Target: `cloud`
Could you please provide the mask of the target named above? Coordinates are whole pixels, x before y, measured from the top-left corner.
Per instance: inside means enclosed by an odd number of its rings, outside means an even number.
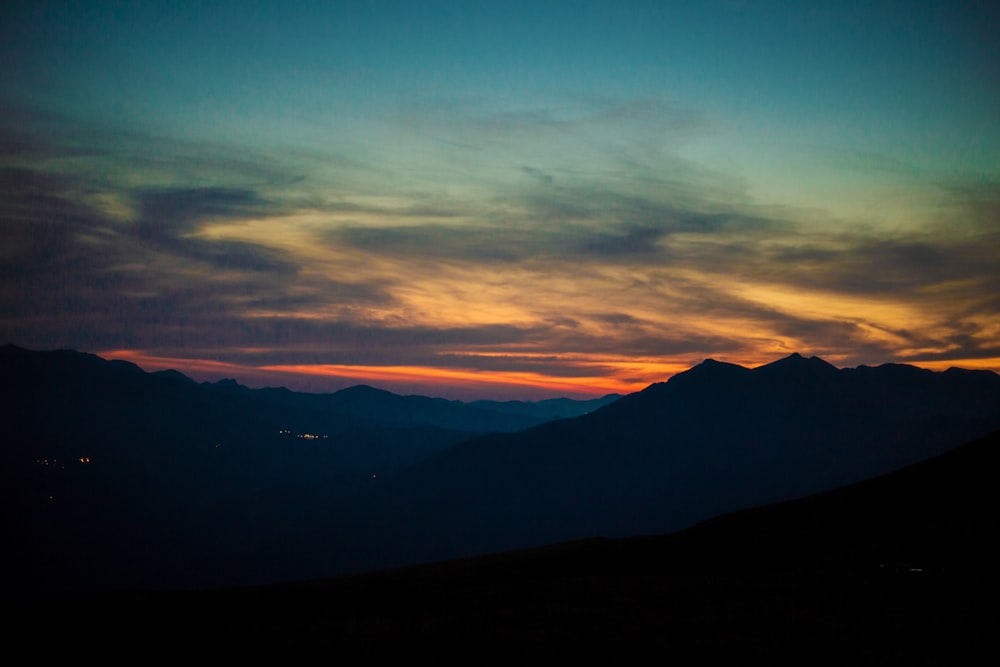
[[[761,207],[738,198],[700,200],[701,187],[666,192],[663,199],[637,194],[612,182],[598,186],[532,167],[520,167],[529,184],[488,202],[469,209],[471,217],[425,223],[406,217],[376,227],[347,224],[331,227],[324,235],[326,243],[361,251],[415,268],[408,278],[416,284],[432,278],[438,266],[471,267],[490,265],[502,274],[530,272],[536,285],[533,305],[520,304],[537,321],[553,322],[562,308],[570,323],[533,332],[530,343],[546,349],[609,356],[618,348],[640,357],[730,353],[752,356],[755,348],[778,354],[798,350],[863,362],[914,357],[918,350],[952,350],[972,358],[975,346],[985,350],[983,337],[962,332],[986,330],[987,325],[968,322],[975,315],[993,317],[997,303],[997,241],[985,219],[973,224],[964,212],[962,229],[931,222],[925,228],[891,230],[817,217],[815,211]],[[626,311],[618,327],[606,319],[581,313],[614,292],[615,282]],[[980,218],[988,218],[991,202],[988,188],[978,190]],[[575,275],[578,293],[561,287]],[[962,194],[954,200],[965,207],[972,198]]]
[[[245,218],[251,215],[259,215],[273,208],[256,192],[243,188],[207,187],[172,187],[168,188],[141,190],[135,194],[137,214],[135,225],[138,234],[146,238],[157,240],[176,236],[194,231],[208,220],[219,219]]]
[[[183,331],[170,339],[161,339],[155,348],[159,354],[184,356],[193,349],[210,349],[214,358],[235,363],[258,365],[294,364],[299,365],[322,364],[418,366],[450,365],[446,360],[460,358],[448,352],[455,348],[491,348],[527,341],[537,334],[537,330],[499,324],[466,327],[390,326],[384,323],[345,319],[316,319],[288,317],[234,319],[216,328],[204,324],[196,337],[187,337]]]
[[[2,271],[11,279],[22,277],[28,278],[54,272],[73,265],[85,266],[89,263],[86,254],[81,251],[78,240],[89,235],[103,236],[110,232],[111,225],[100,213],[73,201],[66,193],[80,185],[73,177],[27,169],[6,167],[0,169],[0,232],[3,240],[1,254],[3,258]]]
[[[577,185],[520,192],[485,203],[472,204],[463,216],[449,209],[453,222],[415,220],[413,210],[391,210],[373,206],[362,218],[377,217],[384,221],[376,226],[362,222],[332,225],[322,233],[328,243],[382,254],[423,258],[516,263],[533,259],[568,262],[597,260],[660,263],[686,253],[682,243],[670,252],[670,238],[678,235],[728,238],[734,247],[751,239],[792,230],[790,222],[752,212],[687,210],[666,202],[607,189]],[[532,175],[547,185],[551,180]],[[353,212],[361,213],[363,208],[358,206]]]
[[[706,115],[692,108],[679,106],[663,95],[652,95],[636,98],[621,98],[608,95],[551,92],[547,95],[533,99],[531,103],[520,105],[481,94],[471,94],[443,97],[424,96],[418,99],[410,99],[396,110],[394,117],[404,127],[454,145],[482,150],[488,147],[518,145],[527,141],[551,144],[569,138],[591,142],[612,128],[632,141],[645,141],[647,146],[654,136],[656,145],[715,131]]]
[[[190,260],[205,262],[216,268],[278,273],[294,273],[298,271],[297,265],[275,249],[245,242],[228,240],[208,240],[192,235],[208,223],[280,214],[285,209],[263,198],[258,192],[243,188],[208,187],[204,188],[181,187],[142,190],[134,194],[136,217],[130,225],[130,233],[141,243]]]
[[[355,304],[385,303],[389,298],[378,285],[339,280],[328,276],[299,276],[299,265],[285,251],[247,241],[202,238],[196,234],[212,221],[271,215],[284,209],[254,191],[237,188],[164,188],[123,193],[135,217],[123,221],[87,204],[88,184],[78,178],[34,169],[0,169],[0,235],[3,247],[2,330],[8,339],[88,349],[114,347],[171,348],[245,345],[256,337],[269,336],[262,344],[280,345],[287,334],[264,316],[329,307],[331,303],[348,310]]]
[[[1,334],[9,340],[40,346],[144,350],[151,354],[263,366],[340,364],[368,367],[444,368],[579,379],[594,377],[656,381],[671,368],[710,356],[746,363],[797,350],[858,364],[897,359],[995,358],[1000,286],[1000,191],[993,182],[954,181],[927,192],[923,220],[895,228],[754,201],[739,182],[677,156],[668,143],[711,131],[697,114],[687,116],[655,100],[620,104],[594,99],[572,114],[552,108],[493,114],[481,107],[452,109],[441,120],[419,112],[410,125],[481,151],[445,144],[436,155],[487,161],[453,183],[434,177],[405,177],[399,162],[344,161],[333,152],[326,172],[321,151],[288,165],[249,150],[160,140],[144,146],[137,135],[106,130],[91,142],[67,140],[77,129],[49,135],[15,126],[0,134],[0,182]],[[576,165],[559,150],[577,140],[587,144]],[[604,143],[600,129],[616,124],[634,129]],[[642,132],[655,126],[670,140],[642,143]]]

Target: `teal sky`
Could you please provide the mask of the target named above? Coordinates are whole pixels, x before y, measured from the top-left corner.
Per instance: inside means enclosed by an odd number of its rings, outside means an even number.
[[[0,9],[0,155],[1,337],[32,348],[70,347],[256,383],[331,389],[359,382],[451,395],[544,395],[634,390],[708,357],[752,365],[798,350],[844,365],[894,361],[1000,369],[1000,23],[989,3],[838,2],[808,3],[723,0],[700,3],[644,2],[13,2]]]

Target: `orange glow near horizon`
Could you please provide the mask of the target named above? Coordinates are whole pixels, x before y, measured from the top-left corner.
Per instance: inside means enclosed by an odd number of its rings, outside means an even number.
[[[222,373],[232,372],[236,373],[259,370],[255,368],[226,362],[201,359],[155,356],[136,350],[110,350],[95,352],[96,355],[109,360],[121,360],[133,363],[147,370],[155,371],[162,370],[176,370],[181,372]]]
[[[195,374],[220,379],[227,377],[245,381],[250,378],[258,384],[269,379],[281,382],[296,378],[324,378],[348,380],[360,383],[418,385],[460,390],[471,395],[478,387],[495,396],[506,387],[512,397],[530,390],[533,394],[601,396],[610,393],[630,393],[641,390],[653,382],[664,380],[675,372],[685,370],[688,366],[663,364],[643,367],[640,374],[634,364],[621,364],[623,374],[642,377],[652,372],[654,378],[628,380],[610,376],[561,377],[526,372],[490,371],[467,368],[440,368],[421,366],[386,366],[314,364],[252,366],[209,360],[158,356],[135,350],[112,350],[95,353],[103,358],[129,361],[148,371],[173,369],[186,374]]]
[[[261,368],[267,371],[355,379],[360,381],[417,383],[448,387],[469,389],[486,386],[536,389],[550,392],[554,395],[562,393],[585,394],[597,396],[611,393],[631,393],[643,389],[653,382],[630,382],[612,377],[559,377],[527,372],[492,371],[458,368],[439,368],[419,366],[360,366],[338,365],[280,365]]]
[[[656,382],[662,382],[698,363],[624,359],[604,360],[601,364],[609,369],[608,375],[557,376],[521,371],[481,370],[470,368],[393,365],[389,366],[329,364],[288,364],[255,366],[201,359],[158,356],[135,350],[113,350],[95,353],[103,358],[129,361],[148,371],[172,369],[207,380],[232,378],[252,386],[286,386],[312,392],[334,391],[348,385],[337,380],[383,387],[396,393],[399,387],[420,387],[421,391],[443,396],[448,394],[476,398],[483,396],[520,398],[526,395],[596,397],[611,393],[627,394],[637,392]],[[944,371],[951,367],[1000,372],[1000,358],[907,362],[912,365],[936,371]],[[776,360],[771,358],[764,360],[721,360],[751,368]],[[593,359],[570,359],[566,365],[593,363]],[[329,389],[321,388],[325,377],[332,381]],[[829,362],[837,364],[837,360],[830,357]]]
[[[985,370],[1000,373],[1000,357],[993,358],[971,359],[943,360],[927,361],[918,361],[906,362],[912,365],[935,371],[945,371],[952,367],[970,370]]]

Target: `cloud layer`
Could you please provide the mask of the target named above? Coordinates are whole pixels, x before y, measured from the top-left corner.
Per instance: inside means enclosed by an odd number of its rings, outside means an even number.
[[[907,99],[890,108],[878,97],[803,85],[822,105],[800,91],[757,100],[727,51],[694,61],[639,38],[617,44],[632,57],[653,58],[633,70],[611,70],[611,54],[584,77],[549,80],[556,52],[537,51],[547,67],[516,66],[494,57],[468,62],[425,51],[426,63],[454,63],[432,72],[394,51],[349,68],[347,50],[326,53],[307,29],[301,39],[318,61],[289,47],[285,62],[258,57],[252,70],[220,65],[187,70],[116,32],[90,57],[52,65],[71,39],[46,56],[12,33],[2,54],[12,70],[0,131],[0,337],[35,348],[70,347],[217,373],[330,389],[364,379],[466,392],[594,393],[635,390],[710,356],[752,365],[798,350],[846,365],[895,361],[1000,368],[1000,136],[981,110],[998,109],[995,96],[928,103],[919,129]],[[902,81],[926,99],[905,59],[885,59],[882,87]],[[122,48],[156,73],[145,88],[128,67],[106,70]],[[965,39],[970,63],[991,47],[961,19],[944,17]],[[718,78],[715,88],[670,72],[673,62]],[[53,16],[17,17],[43,38]],[[773,69],[760,90],[793,80],[792,71]],[[210,52],[247,46],[222,33]],[[446,24],[479,30],[480,22],[447,14]],[[950,79],[956,96],[982,69]],[[731,20],[755,20],[750,8],[732,8]],[[954,45],[926,32],[949,59]],[[844,44],[848,55],[876,47]],[[608,35],[624,34],[615,14]],[[328,28],[353,44],[345,26]],[[191,57],[209,47],[191,41]],[[81,16],[80,37],[94,28]],[[654,71],[667,83],[647,85]],[[78,96],[88,80],[95,95]],[[649,7],[649,20],[667,20]],[[950,145],[937,130],[955,133]],[[797,109],[796,124],[781,125]],[[170,27],[187,35],[184,21]]]

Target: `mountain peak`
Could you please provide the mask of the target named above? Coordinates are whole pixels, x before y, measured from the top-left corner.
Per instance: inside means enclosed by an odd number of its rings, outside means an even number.
[[[702,383],[712,383],[729,380],[733,380],[744,375],[750,371],[746,368],[732,363],[718,361],[711,358],[707,358],[699,364],[670,378],[669,382],[675,386],[679,383],[683,384],[691,382]]]
[[[838,370],[835,366],[817,356],[805,357],[798,352],[794,352],[783,358],[756,368],[753,370],[765,374],[793,372],[798,373],[827,373]]]
[[[226,391],[236,391],[248,389],[241,385],[234,378],[223,378],[213,383],[207,382],[201,384]],[[165,371],[161,371],[163,374]]]
[[[806,357],[796,351],[788,356],[758,367],[751,369],[735,364],[707,358],[699,364],[672,377],[670,381],[684,386],[706,386],[720,383],[740,381],[748,378],[754,372],[754,377],[762,379],[799,378],[821,378],[839,370],[835,366],[816,356]]]
[[[358,384],[334,392],[334,396],[342,400],[370,400],[377,397],[383,398],[386,397],[395,397],[399,396],[391,392],[365,384]]]

